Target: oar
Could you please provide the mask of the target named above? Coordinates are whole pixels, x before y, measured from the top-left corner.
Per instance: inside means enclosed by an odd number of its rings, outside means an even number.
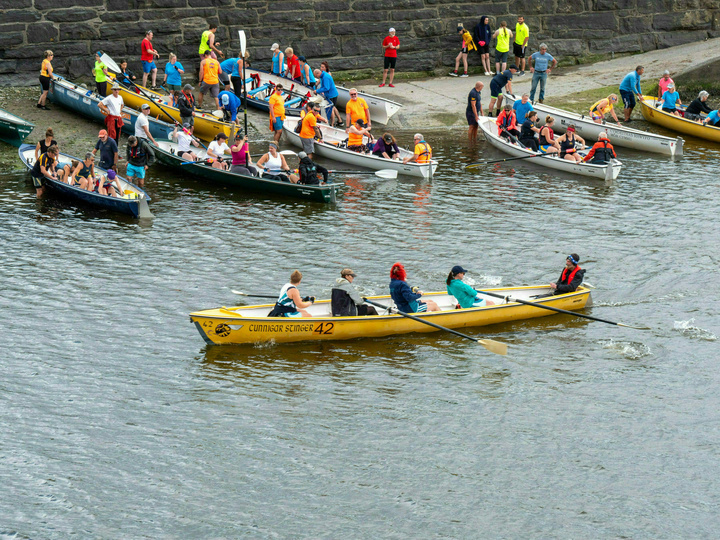
[[[399,173],[395,170],[385,169],[384,170],[370,171],[339,170],[329,170],[328,173],[343,174],[368,175],[373,174],[381,178],[390,179],[396,179]]]
[[[526,159],[538,157],[548,157],[552,154],[532,154],[532,155],[516,157],[502,159],[498,160],[484,161],[479,161],[464,165],[464,169],[477,168],[481,165],[500,163],[509,161]]]
[[[451,333],[472,341],[479,343],[489,351],[501,355],[507,355],[507,344],[489,339],[479,339],[439,325],[415,316],[406,313],[396,309],[395,312],[402,316],[447,332]],[[370,300],[366,298],[363,298],[364,301],[370,304],[383,309],[387,309],[387,306]]]
[[[642,327],[630,325],[618,322],[615,322],[575,312],[549,306],[503,295],[486,291],[477,291],[478,293],[519,303],[539,308],[583,318],[614,325],[641,330],[649,330],[649,327]]]
[[[258,295],[245,293],[237,290],[231,290],[232,293],[243,296],[256,298],[273,299],[277,299],[279,295]]]

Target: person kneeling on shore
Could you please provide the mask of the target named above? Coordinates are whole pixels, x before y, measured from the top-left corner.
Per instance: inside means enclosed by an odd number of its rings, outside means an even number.
[[[311,307],[316,297],[308,296],[301,298],[298,287],[302,280],[302,275],[300,271],[296,270],[291,274],[290,282],[284,285],[281,290],[277,301],[273,309],[268,315],[268,317],[313,317],[305,308]]]
[[[609,140],[606,132],[601,132],[598,137],[598,142],[596,142],[585,157],[583,161],[595,164],[599,164],[603,165],[609,163],[612,159],[617,157],[613,147]]]
[[[484,307],[496,304],[495,303],[482,297],[476,290],[462,281],[467,271],[462,266],[456,265],[451,270],[446,280],[447,292],[456,299],[460,308]]]
[[[331,308],[333,316],[358,316],[377,315],[375,308],[366,304],[352,284],[356,275],[350,268],[344,268],[341,272],[341,277],[336,279],[335,285],[332,287],[331,298]]]
[[[419,313],[429,311],[441,311],[437,304],[434,300],[421,301],[420,299],[424,293],[417,287],[410,287],[406,281],[406,271],[401,263],[395,263],[391,269],[390,275],[391,279],[390,286],[390,294],[398,310],[407,313]]]
[[[375,144],[372,153],[376,156],[388,159],[399,159],[399,150],[395,138],[389,133],[385,133]]]

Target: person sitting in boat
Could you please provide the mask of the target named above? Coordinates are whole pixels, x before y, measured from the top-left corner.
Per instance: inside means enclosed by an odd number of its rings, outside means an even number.
[[[460,308],[484,307],[496,304],[495,303],[482,297],[479,293],[470,286],[462,281],[467,271],[462,266],[456,265],[451,270],[446,280],[447,292],[456,299]]]
[[[605,98],[600,100],[593,104],[590,109],[590,115],[593,121],[600,124],[604,122],[605,116],[609,113],[618,125],[622,125],[615,113],[614,106],[618,101],[618,96],[614,93]]]
[[[524,122],[528,112],[533,111],[534,109],[532,104],[528,93],[524,93],[521,98],[521,100],[515,100],[512,106],[513,110],[515,111],[517,122],[520,123]]]
[[[128,87],[133,86],[136,77],[132,71],[128,69],[128,63],[126,59],[121,59],[119,66],[121,71],[118,75],[116,79],[119,83],[123,85]]]
[[[37,160],[39,156],[47,151],[49,147],[54,145],[57,146],[58,144],[56,140],[54,140],[54,132],[52,128],[47,128],[45,134],[45,138],[39,141],[36,146],[35,153],[35,160]]]
[[[680,117],[681,115],[679,111],[677,111],[677,104],[683,105],[682,104],[679,94],[675,89],[674,83],[669,83],[667,86],[667,90],[663,93],[659,103],[662,103],[662,111]]]
[[[126,152],[127,163],[126,176],[129,181],[141,187],[144,187],[144,180],[146,172],[150,166],[154,163],[155,159],[154,151],[146,139],[134,136],[130,136],[127,141]]]
[[[223,120],[226,122],[233,122],[240,125],[240,119],[237,112],[242,108],[241,100],[232,92],[225,90],[219,93],[219,97],[221,106],[220,110],[223,110]]]
[[[373,139],[369,128],[365,128],[365,122],[361,119],[357,119],[354,125],[350,126],[348,133],[348,142],[347,149],[359,153],[365,153],[366,147],[363,141],[363,137],[366,135],[371,143]]]
[[[520,131],[517,128],[517,120],[515,112],[510,104],[506,104],[503,108],[503,111],[496,117],[496,124],[498,127],[498,135],[511,141],[511,136],[516,137],[520,135]]]
[[[99,178],[97,183],[96,190],[100,195],[105,195],[113,197],[121,197],[124,193],[117,178],[116,172],[111,169],[107,171],[107,175]]]
[[[296,270],[291,275],[290,282],[284,285],[281,290],[277,301],[273,309],[268,315],[268,317],[313,317],[306,309],[314,303],[315,297],[311,296],[301,297],[298,287],[302,280],[302,275],[300,271]]]
[[[225,133],[218,133],[212,142],[208,145],[207,156],[214,159],[216,161],[212,165],[218,164],[217,168],[224,170],[228,170],[229,166],[225,155],[231,156],[232,154],[230,147],[226,144],[227,136]]]
[[[329,172],[327,169],[313,162],[306,153],[302,151],[298,153],[298,157],[300,160],[298,167],[299,177],[299,183],[309,185],[325,184],[328,182]]]
[[[595,164],[608,164],[612,159],[617,157],[613,147],[609,140],[606,132],[602,132],[599,134],[598,141],[593,146],[587,154],[584,159],[585,162],[589,162]]]
[[[556,139],[556,141],[560,146],[560,157],[569,161],[582,162],[583,158],[578,154],[576,146],[579,142],[581,146],[581,150],[585,148],[585,142],[583,138],[576,134],[576,128],[574,124],[569,124],[565,133]]]
[[[708,106],[706,102],[709,97],[709,92],[702,90],[698,95],[698,97],[691,102],[686,108],[685,113],[685,119],[702,122],[702,113],[709,114],[712,110],[712,108]]]
[[[537,112],[533,110],[527,113],[525,120],[521,126],[520,135],[518,139],[521,144],[535,152],[539,152],[539,145],[536,136],[540,131],[540,128],[536,127],[537,117]]]
[[[336,317],[341,316],[359,316],[378,315],[374,307],[366,304],[352,284],[356,275],[350,268],[344,268],[341,272],[341,277],[337,278],[331,292],[331,308],[332,316]]]
[[[257,162],[257,167],[263,171],[262,177],[268,179],[294,183],[298,183],[299,179],[298,175],[292,173],[288,165],[284,156],[278,152],[278,147],[276,143],[270,142],[268,146],[268,153],[264,154]]]
[[[192,93],[194,88],[189,84],[185,84],[182,92],[178,93],[176,101],[181,120],[181,124],[187,124],[194,125],[195,105],[195,99]]]
[[[490,83],[491,99],[488,109],[488,116],[492,116],[492,112],[497,101],[496,117],[500,112],[500,106],[502,105],[503,95],[503,89],[505,88],[508,93],[512,93],[512,80],[513,76],[517,71],[515,64],[511,64],[508,69],[498,73],[493,77]]]
[[[578,287],[582,284],[584,277],[586,271],[579,266],[579,256],[573,253],[567,257],[565,267],[561,273],[560,279],[554,283],[550,283],[550,286],[553,290],[553,295],[563,294],[576,291]]]
[[[560,153],[560,147],[554,137],[554,133],[552,127],[554,124],[554,119],[552,116],[548,115],[544,126],[540,129],[539,136],[539,150],[543,153],[550,154]]]
[[[410,287],[406,281],[406,272],[402,264],[398,262],[392,266],[390,274],[391,279],[390,284],[390,294],[398,310],[407,313],[419,313],[429,311],[441,311],[437,304],[434,300],[421,301],[420,299],[424,293],[417,287]]]
[[[36,194],[39,199],[43,193],[43,183],[45,178],[62,179],[61,172],[56,170],[59,156],[59,148],[55,145],[51,145],[35,162],[31,171],[31,176],[33,180],[33,184],[36,189]]]
[[[193,161],[197,161],[198,157],[191,149],[191,144],[199,149],[200,145],[193,135],[194,127],[189,123],[184,123],[182,127],[183,131],[178,131],[178,125],[176,122],[172,135],[172,140],[177,142],[177,155],[184,160]]]
[[[662,77],[658,80],[658,98],[661,99],[663,94],[671,83],[674,84],[673,80],[670,76],[670,72],[667,70],[665,70]]]
[[[399,149],[395,139],[391,134],[386,132],[375,144],[372,151],[373,155],[387,159],[400,159]]]
[[[432,159],[432,149],[420,133],[416,133],[414,136],[415,147],[413,156],[404,158],[402,163],[406,164],[412,162],[420,164],[430,163]]]
[[[261,175],[252,160],[249,151],[249,143],[247,135],[245,135],[242,129],[238,129],[235,135],[233,143],[230,148],[232,157],[230,172],[238,174],[242,174],[248,176],[257,176]]]
[[[87,152],[84,161],[78,162],[72,170],[68,179],[68,184],[78,187],[84,190],[92,191],[94,189],[95,177],[94,165],[95,157],[91,152]]]
[[[716,127],[720,127],[720,111],[716,110],[712,110],[702,122],[703,125],[710,125]]]

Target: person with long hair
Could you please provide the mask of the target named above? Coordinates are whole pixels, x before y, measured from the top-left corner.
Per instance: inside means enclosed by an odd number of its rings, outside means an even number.
[[[405,270],[402,264],[398,262],[392,266],[390,274],[391,279],[390,286],[390,294],[398,310],[407,313],[419,313],[429,311],[441,311],[437,304],[432,300],[422,301],[423,292],[417,287],[410,287],[406,281],[407,275]]]
[[[456,265],[451,270],[446,280],[447,292],[454,297],[461,308],[483,307],[493,305],[493,302],[482,297],[477,291],[467,284],[462,281],[467,271],[462,266]]]
[[[496,74],[492,71],[489,56],[491,39],[493,33],[490,26],[490,20],[488,16],[482,16],[479,23],[474,28],[473,36],[478,46],[478,51],[481,57],[482,64],[484,69],[484,73],[487,77]]]
[[[560,153],[560,147],[555,140],[554,133],[552,129],[555,119],[549,115],[546,118],[545,124],[541,129],[539,133],[539,150],[543,153],[547,154]]]
[[[513,36],[513,32],[507,28],[507,21],[501,21],[500,26],[494,33],[492,37],[496,40],[496,51],[495,55],[496,67],[496,72],[499,74],[506,70],[507,63],[510,45],[510,40]]]
[[[471,34],[460,24],[457,29],[458,33],[461,37],[461,50],[455,60],[455,67],[453,72],[448,75],[457,77],[458,75],[459,61],[463,60],[464,72],[460,77],[468,77],[468,65],[467,58],[470,50],[478,50]]]
[[[372,154],[376,156],[385,158],[386,159],[400,159],[399,149],[395,139],[390,133],[385,132],[382,137],[378,139],[373,148]]]
[[[46,106],[47,97],[50,87],[50,83],[53,79],[53,70],[51,62],[54,57],[54,53],[50,50],[46,50],[44,53],[44,58],[42,62],[39,80],[42,88],[42,93],[37,104],[37,108],[49,110]]]
[[[35,153],[35,160],[37,160],[41,154],[47,152],[48,148],[53,145],[57,146],[58,144],[56,140],[54,140],[54,133],[52,128],[47,128],[44,139],[39,141],[36,146]]]

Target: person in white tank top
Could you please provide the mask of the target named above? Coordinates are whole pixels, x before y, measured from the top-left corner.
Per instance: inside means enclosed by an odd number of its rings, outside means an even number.
[[[274,179],[294,183],[298,183],[299,177],[295,174],[290,172],[289,167],[283,155],[278,153],[278,147],[274,142],[270,142],[269,145],[268,153],[264,155],[258,160],[257,165],[263,172],[263,178]]]

